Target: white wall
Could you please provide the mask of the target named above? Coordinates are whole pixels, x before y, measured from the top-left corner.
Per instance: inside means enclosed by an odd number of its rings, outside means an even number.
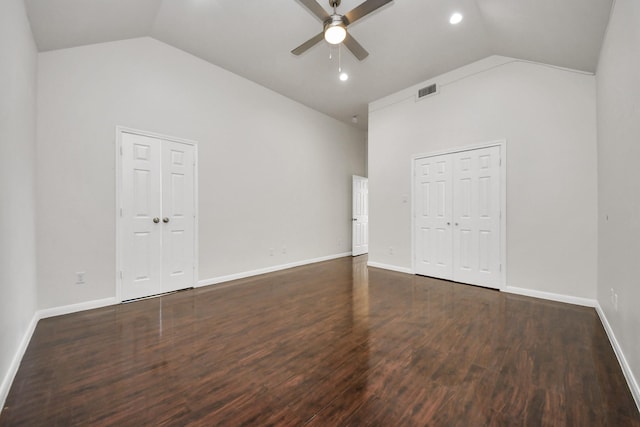
[[[5,0],[0,3],[0,410],[4,401],[21,355],[21,343],[28,331],[36,310],[35,190],[36,77],[37,59],[36,50],[22,0]]]
[[[597,227],[595,91],[595,76],[500,57],[489,58],[430,80],[440,85],[440,94],[415,102],[414,95],[419,85],[370,104],[369,140],[370,218],[370,261],[402,268],[411,268],[411,202],[403,203],[403,196],[411,194],[411,155],[503,139],[507,140],[507,286],[582,298],[596,299]],[[394,255],[389,254],[389,247],[394,247]]]
[[[115,295],[115,161],[114,138],[116,124],[199,141],[199,202],[200,280],[212,278],[350,251],[351,174],[365,173],[365,134],[260,86],[153,39],[143,38],[42,53],[39,57],[38,88],[38,261],[40,309],[111,297]],[[76,271],[86,271],[86,285],[75,285]],[[275,256],[269,256],[269,248],[275,248]]]
[[[640,288],[638,270],[640,249],[640,126],[640,3],[636,0],[616,0],[601,53],[597,74],[597,92],[599,224],[598,300],[623,352],[636,381],[636,401],[640,406],[640,391],[637,387],[637,382],[640,377]],[[610,295],[612,287],[618,296],[618,310],[614,308]]]

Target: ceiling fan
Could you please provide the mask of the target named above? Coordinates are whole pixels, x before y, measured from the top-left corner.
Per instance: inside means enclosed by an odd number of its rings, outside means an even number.
[[[368,52],[347,32],[347,27],[367,15],[393,0],[367,0],[355,8],[343,15],[337,13],[336,9],[340,4],[342,0],[329,0],[329,4],[333,9],[333,14],[329,15],[321,5],[314,0],[297,0],[301,3],[312,13],[323,22],[323,31],[310,39],[291,51],[294,55],[299,55],[303,53],[319,42],[324,38],[329,44],[337,44],[342,43],[355,55],[358,60],[363,60],[368,56]]]

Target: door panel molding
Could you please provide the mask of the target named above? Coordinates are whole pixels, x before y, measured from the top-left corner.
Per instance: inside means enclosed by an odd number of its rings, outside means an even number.
[[[464,162],[464,152],[499,147],[500,159],[497,173],[499,177],[499,211],[498,226],[500,235],[499,242],[498,284],[497,289],[503,290],[506,286],[507,269],[506,254],[507,250],[506,241],[506,191],[507,187],[506,174],[507,145],[505,139],[426,153],[418,154],[411,157],[411,181],[412,185],[411,218],[412,272],[415,274],[425,266],[419,266],[417,260],[420,254],[418,226],[421,220],[417,216],[418,191],[425,190],[418,187],[419,162],[424,161],[428,163],[427,159],[449,158],[451,162]],[[468,197],[478,197],[478,195],[466,194],[464,187],[454,187],[453,192],[463,209],[460,211],[464,214],[465,200],[473,204],[473,200],[467,200]],[[442,269],[442,274],[432,276],[455,280],[452,267],[450,276],[446,277],[448,270]],[[478,159],[478,163],[482,169],[486,166],[488,159]],[[487,254],[478,254],[482,258],[477,261],[487,263],[489,259],[482,257]],[[460,164],[464,167],[473,165],[469,162]],[[456,213],[458,221],[465,216]],[[458,241],[457,250],[463,249]],[[463,230],[456,231],[458,238]],[[482,283],[474,283],[483,286],[487,286]],[[454,220],[451,225],[456,225]],[[446,226],[446,222],[440,225]],[[424,202],[422,197],[420,203]],[[490,181],[485,182],[490,185]],[[433,196],[428,199],[433,200]],[[454,226],[451,230],[453,234]]]
[[[193,163],[193,193],[194,199],[192,212],[195,217],[193,223],[193,287],[198,283],[199,258],[198,251],[198,224],[199,220],[198,209],[198,147],[197,142],[190,140],[123,126],[116,126],[115,133],[115,156],[116,160],[115,177],[116,190],[115,205],[115,243],[116,256],[115,277],[115,293],[117,302],[123,302],[123,272],[124,247],[123,234],[126,221],[123,221],[122,213],[123,203],[123,135],[127,134],[165,141],[170,145],[175,144],[185,144],[193,147],[193,159],[184,159],[177,155],[172,158],[164,152],[162,162],[172,161],[177,164],[186,161]],[[164,224],[160,218],[160,224]],[[162,206],[163,211],[166,206]]]

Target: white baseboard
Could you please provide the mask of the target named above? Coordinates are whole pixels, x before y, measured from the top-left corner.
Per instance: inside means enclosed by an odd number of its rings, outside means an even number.
[[[26,350],[39,320],[45,318],[114,305],[118,303],[115,297],[114,297],[40,310],[35,313],[16,351],[9,368],[0,385],[0,413],[4,405],[12,384]],[[595,308],[599,316],[616,355],[636,404],[640,411],[640,388],[627,361],[604,312],[596,300],[521,288],[508,286],[502,290],[505,292]],[[214,278],[199,281],[197,286],[200,287],[287,269],[299,266],[350,256],[350,252],[338,254],[260,269]],[[368,262],[368,266],[409,274],[413,274],[412,269],[374,262]]]
[[[639,411],[640,411],[640,387],[627,361],[608,320],[604,312],[599,304],[596,304],[595,308],[598,314],[613,348],[626,380]]]
[[[378,268],[409,274],[413,274],[413,272],[411,268],[401,267],[392,265],[369,261],[367,264],[368,266]]]
[[[14,379],[37,324],[39,320],[51,317],[73,313],[118,304],[118,300],[114,297],[107,298],[63,306],[50,308],[39,310],[34,314],[28,328],[25,332],[19,346],[16,350],[14,357],[8,370],[4,376],[0,385],[0,412],[5,402]],[[198,287],[254,276],[309,264],[350,256],[351,256],[351,251],[327,256],[264,268],[210,279],[202,280],[197,283]]]
[[[589,307],[596,307],[597,303],[596,299],[591,299],[547,292],[529,289],[510,286],[507,286],[502,289],[503,292],[527,296],[543,299],[566,303]]]
[[[63,306],[44,309],[38,311],[39,319],[41,319],[88,310],[118,304],[117,298],[113,297],[90,301],[74,304]]]
[[[292,263],[284,264],[247,271],[234,274],[205,279],[198,281],[197,287],[202,287],[245,278],[292,268],[315,263],[344,257],[351,256],[352,252],[346,252],[342,253],[316,258],[298,261]]]
[[[0,386],[0,412],[2,411],[10,390],[12,384],[26,350],[37,325],[39,319],[37,311],[33,316],[31,321],[27,328],[10,364],[9,368],[4,377]]]
[[[116,297],[108,298],[64,306],[45,309],[36,311],[17,349],[8,370],[5,375],[0,386],[0,412],[2,411],[11,387],[17,373],[22,360],[39,320],[50,317],[82,311],[117,304]]]

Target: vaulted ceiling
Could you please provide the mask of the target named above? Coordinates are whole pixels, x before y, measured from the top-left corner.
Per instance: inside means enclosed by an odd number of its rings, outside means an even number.
[[[37,48],[44,51],[144,36],[150,36],[249,79],[317,110],[350,124],[354,115],[358,116],[358,128],[367,129],[367,103],[445,72],[494,54],[507,56],[590,72],[595,71],[613,0],[396,0],[349,26],[349,31],[371,54],[361,62],[343,47],[340,52],[323,41],[298,57],[289,52],[322,30],[322,22],[295,0],[25,0]],[[364,0],[343,0],[337,12],[346,13]],[[350,79],[344,83],[338,79],[338,55]],[[456,26],[449,24],[449,16],[456,11],[463,14],[464,20]],[[327,11],[331,11],[328,0],[318,0]]]

